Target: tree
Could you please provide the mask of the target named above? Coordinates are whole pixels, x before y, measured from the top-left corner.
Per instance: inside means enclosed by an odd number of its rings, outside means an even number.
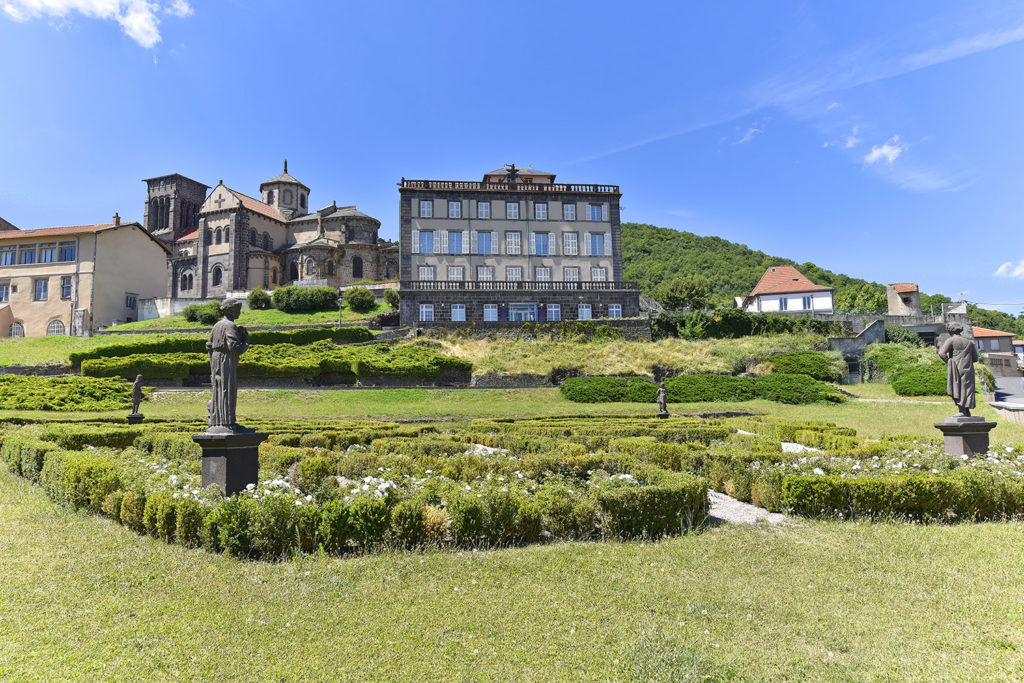
[[[705,277],[698,276],[681,276],[664,283],[655,290],[655,298],[667,311],[680,311],[688,308],[694,310],[701,310],[709,306],[709,284]]]
[[[838,290],[835,297],[835,307],[837,311],[847,313],[876,313],[887,309],[887,300],[884,286],[872,283],[850,285]]]
[[[385,292],[384,297],[385,301],[392,309],[397,310],[399,307],[399,295],[397,291],[389,288]]]

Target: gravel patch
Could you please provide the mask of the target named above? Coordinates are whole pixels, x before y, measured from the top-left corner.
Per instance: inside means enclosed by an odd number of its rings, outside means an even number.
[[[710,516],[715,524],[727,523],[744,524],[754,524],[761,521],[771,524],[778,524],[787,522],[787,517],[780,513],[772,513],[764,509],[735,499],[725,494],[723,494],[709,489],[709,497],[711,505]]]

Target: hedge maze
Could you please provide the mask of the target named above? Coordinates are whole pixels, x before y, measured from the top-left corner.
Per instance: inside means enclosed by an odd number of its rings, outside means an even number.
[[[944,455],[938,445],[900,436],[865,442],[850,429],[823,422],[797,422],[765,417],[651,419],[613,416],[493,420],[421,425],[359,420],[251,420],[248,424],[272,435],[260,450],[261,480],[253,489],[230,499],[200,487],[200,451],[190,436],[206,427],[200,420],[156,420],[130,427],[103,420],[2,423],[0,456],[7,469],[42,485],[55,501],[111,517],[135,531],[186,545],[248,558],[274,559],[304,552],[364,553],[386,548],[454,548],[506,546],[571,539],[656,538],[699,530],[707,515],[709,487],[767,509],[818,518],[893,518],[943,522],[1014,518],[1024,514],[1024,448],[1005,446],[983,458],[963,460]],[[793,442],[814,449],[793,454]]]

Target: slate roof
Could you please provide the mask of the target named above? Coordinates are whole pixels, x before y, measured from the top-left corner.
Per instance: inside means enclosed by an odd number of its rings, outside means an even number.
[[[288,173],[287,166],[287,160],[284,164],[284,169],[282,173],[260,184],[261,191],[265,185],[275,183],[287,183],[296,184],[304,188],[309,192],[309,188],[290,174]]]
[[[893,283],[889,285],[895,292],[903,294],[904,293],[913,293],[919,291],[918,285],[914,283]]]
[[[972,333],[975,338],[1009,337],[1013,337],[1013,333],[999,331],[980,327],[972,326]]]
[[[753,297],[758,295],[824,291],[833,291],[833,288],[814,284],[793,266],[775,266],[768,268],[749,296]]]

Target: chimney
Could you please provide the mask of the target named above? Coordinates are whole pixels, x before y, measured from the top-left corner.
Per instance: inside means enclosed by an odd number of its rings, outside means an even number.
[[[112,222],[114,226],[119,226],[121,221],[120,217],[118,213],[115,213],[113,217]]]

